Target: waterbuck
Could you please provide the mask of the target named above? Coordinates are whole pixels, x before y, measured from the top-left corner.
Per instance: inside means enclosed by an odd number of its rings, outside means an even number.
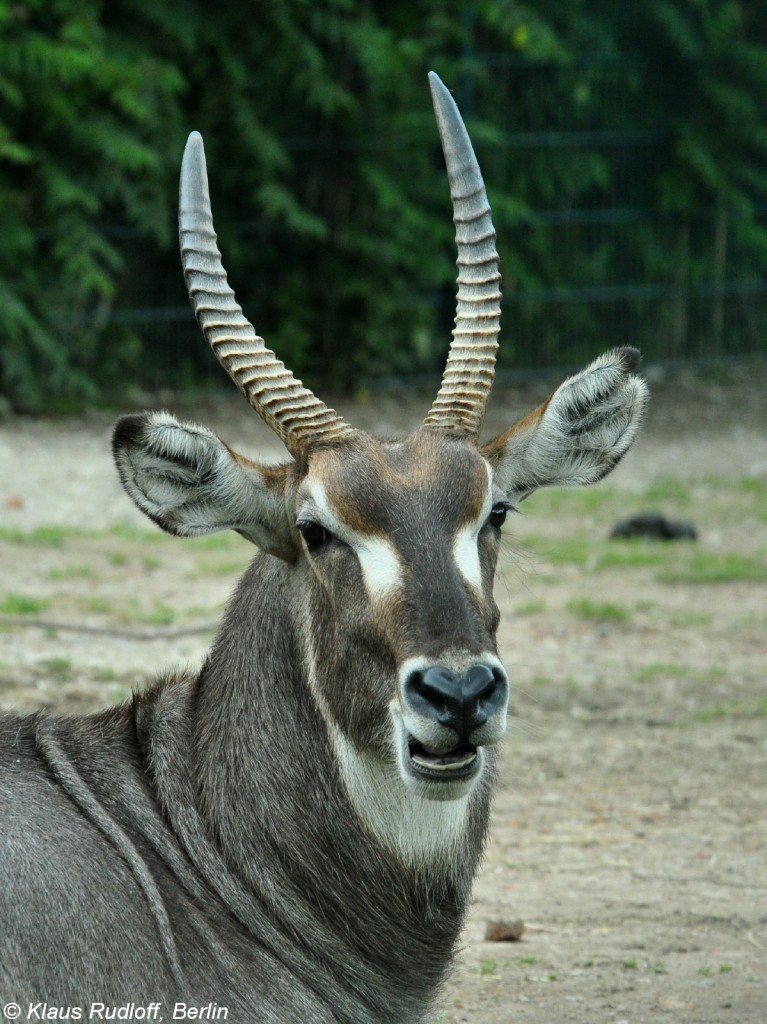
[[[284,465],[264,467],[233,451],[209,430],[157,412],[124,417],[114,431],[114,458],[127,495],[159,526],[182,537],[234,529],[260,548],[235,593],[201,673],[168,676],[118,707],[91,716],[5,715],[0,726],[0,1005],[11,1000],[60,1020],[67,1007],[134,1005],[147,1018],[158,1000],[168,1020],[178,1004],[244,1024],[412,1024],[425,1020],[450,964],[484,842],[497,744],[506,729],[508,679],[497,653],[493,580],[504,518],[536,487],[596,482],[614,467],[636,436],[646,399],[634,349],[615,349],[560,386],[545,403],[487,444],[478,440],[492,380],[500,314],[498,257],[485,189],[463,122],[448,91],[432,73],[431,89],[451,187],[459,265],[456,325],[441,389],[421,428],[399,441],[380,441],[352,427],[300,384],[257,336],[233,299],[215,243],[201,137],[190,136],[181,173],[180,232],[183,269],[196,316],[216,355],[253,407],[283,440],[293,459]]]

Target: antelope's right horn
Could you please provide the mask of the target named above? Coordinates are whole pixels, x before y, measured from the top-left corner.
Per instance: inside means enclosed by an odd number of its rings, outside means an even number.
[[[189,295],[198,323],[222,366],[260,416],[281,438],[292,455],[298,459],[316,445],[334,442],[351,437],[355,432],[335,411],[329,408],[304,387],[264,343],[244,316],[227,281],[213,227],[203,142],[199,133],[193,132],[189,137],[182,162],[179,209],[179,231],[182,265]]]
[[[500,322],[499,258],[495,246],[495,234],[483,180],[469,137],[457,106],[450,93],[435,73],[429,72],[430,86],[450,184],[458,254],[458,285],[455,326],[441,388],[424,423],[428,428],[460,432],[477,437],[482,425],[487,398],[492,387]]]

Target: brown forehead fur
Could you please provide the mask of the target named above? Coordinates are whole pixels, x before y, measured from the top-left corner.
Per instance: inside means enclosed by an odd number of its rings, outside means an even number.
[[[391,533],[408,522],[414,513],[426,513],[453,529],[476,519],[480,514],[487,492],[488,478],[486,462],[476,449],[465,441],[438,432],[420,429],[399,442],[380,441],[367,435],[359,435],[352,443],[339,448],[319,450],[311,456],[307,479],[320,481],[329,501],[338,515],[354,530],[369,534]]]

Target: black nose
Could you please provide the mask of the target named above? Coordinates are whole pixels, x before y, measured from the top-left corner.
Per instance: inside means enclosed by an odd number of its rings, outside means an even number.
[[[411,673],[405,682],[405,696],[416,711],[458,732],[460,742],[467,738],[505,705],[507,685],[504,673],[499,669],[484,663],[478,663],[470,667],[465,674],[459,676],[446,667],[438,666]]]

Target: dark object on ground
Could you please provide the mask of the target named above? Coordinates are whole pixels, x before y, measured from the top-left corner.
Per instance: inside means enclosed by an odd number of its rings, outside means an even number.
[[[525,924],[521,919],[509,922],[503,921],[492,921],[487,923],[485,937],[485,941],[499,942],[506,941],[520,941],[525,931]]]
[[[698,535],[696,528],[692,523],[684,521],[672,521],[657,513],[641,513],[618,522],[609,535],[611,539],[620,539],[642,537],[659,540],[698,540]]]

